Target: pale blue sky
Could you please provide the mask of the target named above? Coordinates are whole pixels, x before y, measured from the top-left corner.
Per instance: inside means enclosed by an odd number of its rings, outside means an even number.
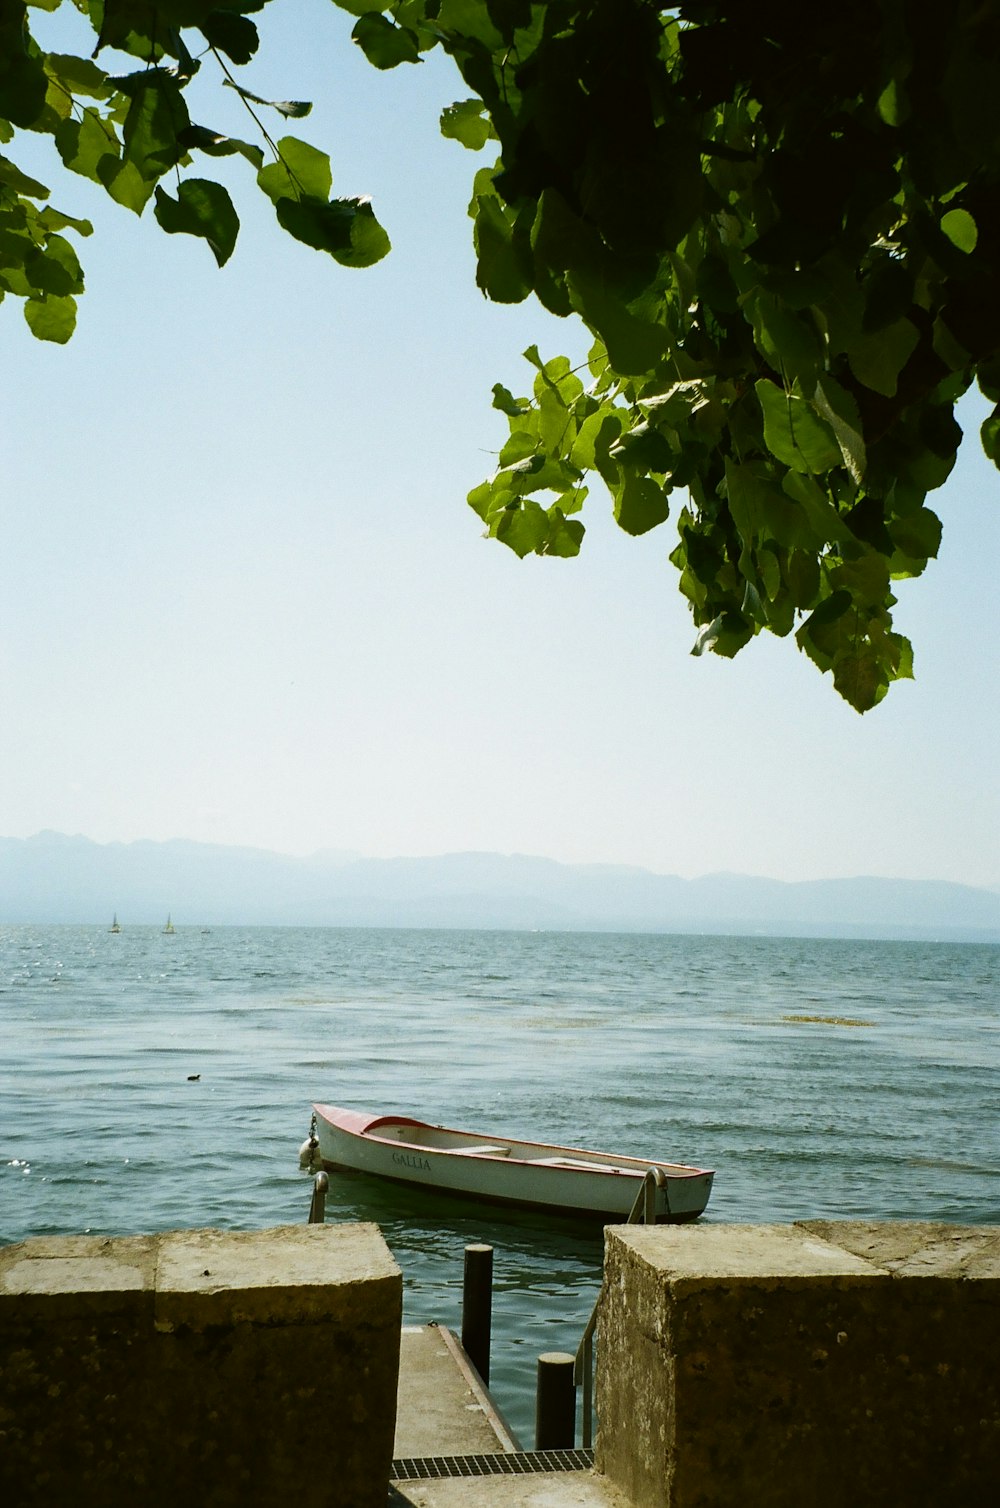
[[[942,557],[922,581],[901,585],[897,624],[914,638],[917,674],[862,720],[788,641],[760,638],[733,663],[688,655],[694,633],[668,560],[672,524],[636,541],[619,533],[599,486],[587,504],[584,552],[576,562],[525,560],[484,539],[464,495],[488,470],[506,427],[490,407],[491,385],[528,386],[520,351],[536,339],[545,354],[582,351],[581,334],[537,308],[489,306],[476,291],[467,202],[475,158],[437,134],[439,108],[466,93],[445,58],[378,75],[349,43],[350,19],[321,0],[281,0],[266,26],[275,43],[245,75],[257,93],[315,99],[310,120],[285,127],[331,151],[336,192],[370,192],[395,249],[379,268],[353,273],[285,238],[241,162],[230,173],[245,226],[232,262],[220,273],[206,247],[116,209],[83,180],[60,178],[53,202],[94,219],[97,233],[80,247],[89,280],[77,334],[65,349],[34,342],[13,299],[0,308],[3,482],[0,567],[0,835],[26,836],[45,826],[108,840],[185,837],[305,853],[329,846],[388,856],[476,848],[625,863],[689,875],[727,869],[791,879],[866,873],[1000,885],[996,601],[1000,535],[1000,478],[979,452],[974,407],[960,467],[934,502],[945,523]],[[236,95],[211,89],[204,122],[249,136]],[[31,140],[33,170],[49,170]]]

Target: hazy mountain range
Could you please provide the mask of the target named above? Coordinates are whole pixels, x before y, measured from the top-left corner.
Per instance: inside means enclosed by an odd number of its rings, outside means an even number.
[[[473,852],[422,858],[375,859],[330,850],[302,859],[257,849],[178,841],[99,844],[83,837],[44,832],[27,839],[0,838],[0,922],[109,924],[114,913],[122,924],[163,924],[169,911],[176,925],[312,925],[747,933],[1000,941],[1000,892],[951,883],[868,877],[792,882],[720,873],[689,880],[624,865],[566,865],[540,857]]]

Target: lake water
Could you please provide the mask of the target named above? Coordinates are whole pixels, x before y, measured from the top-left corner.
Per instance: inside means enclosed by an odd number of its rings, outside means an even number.
[[[820,1218],[920,1219],[1000,1224],[1000,946],[686,936],[327,929],[127,929],[0,927],[0,1243],[45,1233],[127,1233],[199,1226],[245,1229],[306,1220],[311,1185],[296,1163],[314,1099],[365,1109],[403,1112],[471,1129],[694,1163],[718,1170],[706,1220],[752,1222]],[[505,1214],[335,1175],[326,1218],[376,1220],[403,1270],[405,1320],[460,1326],[463,1247],[473,1240],[495,1245],[493,1388],[514,1426],[531,1445],[535,1360],[543,1350],[574,1350],[599,1288],[600,1235],[577,1223]]]

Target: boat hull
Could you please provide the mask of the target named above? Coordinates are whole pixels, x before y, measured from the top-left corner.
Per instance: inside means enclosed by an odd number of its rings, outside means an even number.
[[[611,1221],[628,1219],[649,1167],[659,1167],[663,1176],[657,1195],[656,1218],[663,1222],[695,1220],[707,1206],[714,1176],[710,1170],[512,1140],[479,1136],[400,1117],[368,1116],[327,1105],[314,1105],[320,1162],[328,1170],[344,1168],[407,1185],[484,1202]]]

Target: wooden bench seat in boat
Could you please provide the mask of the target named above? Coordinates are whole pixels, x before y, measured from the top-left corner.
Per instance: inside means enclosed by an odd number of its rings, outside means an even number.
[[[604,1171],[608,1170],[609,1165],[605,1163],[586,1161],[569,1157],[548,1157],[544,1158],[531,1158],[530,1161],[544,1166],[584,1169],[590,1171]]]

